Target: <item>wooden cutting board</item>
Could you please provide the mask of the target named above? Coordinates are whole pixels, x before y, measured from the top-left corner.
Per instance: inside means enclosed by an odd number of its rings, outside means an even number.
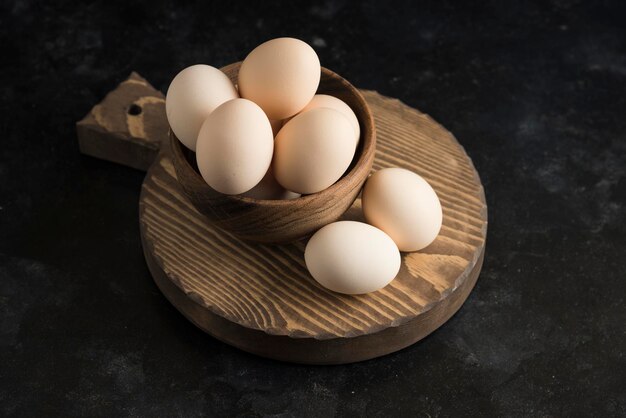
[[[268,245],[244,242],[214,227],[196,211],[180,190],[170,158],[163,95],[134,72],[76,125],[81,152],[147,171],[139,202],[140,231],[146,262],[159,289],[181,313],[200,328],[220,340],[246,351],[274,359],[311,364],[341,364],[370,359],[402,349],[423,338],[447,321],[463,304],[477,281],[483,261],[487,226],[487,210],[483,188],[472,162],[453,135],[427,115],[374,91],[362,91],[374,114],[377,131],[377,150],[373,170],[389,167],[403,167],[420,174],[432,185],[440,198],[443,209],[443,226],[435,242],[422,251],[402,254],[402,266],[397,278],[382,290],[366,295],[350,296],[334,293],[319,286],[307,272],[303,256],[306,241],[282,245]],[[343,219],[363,220],[358,198]]]

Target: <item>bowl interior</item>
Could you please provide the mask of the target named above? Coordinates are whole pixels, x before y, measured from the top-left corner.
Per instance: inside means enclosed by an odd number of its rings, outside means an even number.
[[[334,193],[344,181],[349,181],[362,174],[358,168],[367,162],[373,154],[375,137],[373,117],[367,104],[359,91],[346,80],[322,66],[320,84],[316,94],[327,94],[338,98],[348,104],[355,113],[360,125],[360,139],[351,164],[339,180],[328,188],[317,193],[309,195],[304,195],[296,199],[282,200],[267,200],[237,195],[218,195],[220,196],[251,203],[275,206],[290,205],[297,201],[302,202],[307,199],[322,193]],[[174,140],[172,145],[180,148],[176,151],[181,151],[189,167],[202,180],[197,166],[195,153],[183,146],[171,131]],[[237,85],[238,73],[242,62],[236,62],[220,69]]]

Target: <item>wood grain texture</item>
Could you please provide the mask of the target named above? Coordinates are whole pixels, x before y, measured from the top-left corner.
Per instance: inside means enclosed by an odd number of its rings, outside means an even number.
[[[323,191],[291,200],[262,200],[236,195],[227,195],[216,192],[208,185],[200,175],[195,164],[195,154],[185,148],[172,133],[170,142],[171,157],[181,189],[198,211],[204,215],[215,225],[245,240],[273,243],[289,242],[303,237],[336,220],[352,205],[369,173],[374,159],[376,143],[376,131],[372,113],[360,92],[346,80],[328,69],[323,68],[318,93],[331,95],[340,98],[352,108],[361,126],[361,139],[351,165],[341,179]],[[234,63],[221,69],[236,84],[241,63]]]
[[[167,139],[167,134],[169,127],[165,115],[164,97],[162,93],[150,85],[144,78],[133,72],[130,76],[104,98],[102,102],[94,106],[88,114],[76,124],[80,150],[84,154],[125,165],[142,170],[147,170],[158,154],[161,143]]]
[[[428,180],[439,196],[443,207],[443,226],[435,242],[418,253],[403,253],[401,269],[396,279],[382,290],[365,295],[353,296],[336,294],[319,286],[307,272],[303,258],[304,240],[280,246],[245,242],[211,225],[188,200],[177,181],[169,150],[164,149],[148,172],[142,188],[140,203],[140,223],[146,259],[157,284],[169,300],[196,325],[218,338],[244,350],[271,358],[304,363],[331,364],[364,360],[400,349],[424,337],[445,322],[463,304],[478,276],[483,257],[487,227],[487,210],[482,185],[470,159],[452,135],[428,116],[399,102],[370,91],[362,91],[374,114],[378,132],[378,140],[374,168],[401,167],[414,171]],[[342,219],[363,220],[358,198]]]
[[[452,317],[467,298],[474,286],[481,270],[483,259],[482,255],[466,279],[442,301],[420,315],[398,326],[390,327],[380,331],[351,338],[332,338],[328,339],[298,338],[269,334],[265,332],[249,328],[243,328],[239,325],[215,314],[190,298],[169,278],[158,264],[148,246],[144,245],[144,252],[148,266],[158,287],[166,297],[184,316],[198,327],[219,340],[240,349],[268,358],[305,364],[328,365],[350,363],[366,360],[398,351],[411,345],[425,337]]]

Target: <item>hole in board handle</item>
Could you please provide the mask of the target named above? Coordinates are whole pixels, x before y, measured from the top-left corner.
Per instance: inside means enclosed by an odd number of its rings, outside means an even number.
[[[131,115],[138,115],[142,113],[142,109],[141,106],[134,104],[132,104],[128,109],[128,114]]]

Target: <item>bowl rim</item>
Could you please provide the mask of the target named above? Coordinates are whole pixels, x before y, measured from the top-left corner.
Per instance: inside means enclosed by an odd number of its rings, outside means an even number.
[[[376,131],[372,112],[361,92],[348,81],[336,73],[322,66],[320,73],[336,80],[354,96],[364,110],[365,118],[357,118],[361,125],[361,136],[359,146],[356,148],[361,150],[360,154],[350,170],[329,187],[321,191],[291,199],[259,199],[240,195],[230,195],[217,192],[216,198],[230,199],[234,201],[268,207],[281,206],[292,206],[296,204],[306,204],[324,195],[331,195],[340,190],[346,185],[351,183],[357,176],[363,175],[365,180],[372,166],[367,162],[373,162],[376,143]],[[169,133],[171,147],[180,147],[173,153],[178,153],[185,170],[193,172],[198,179],[206,184],[199,172],[192,167],[182,151],[183,145],[170,128]],[[231,71],[241,66],[242,60],[219,68],[228,75],[226,71]],[[362,171],[366,169],[364,176]]]

